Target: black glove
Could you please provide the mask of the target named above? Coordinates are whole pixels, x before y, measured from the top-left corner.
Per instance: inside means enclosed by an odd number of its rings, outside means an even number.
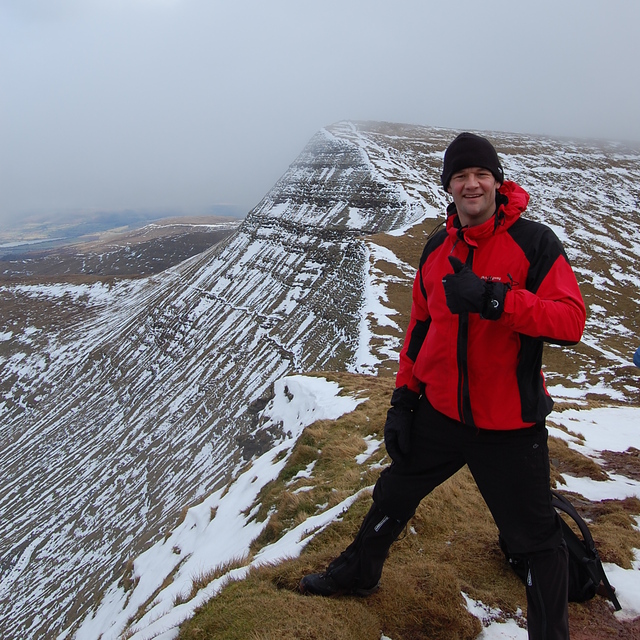
[[[511,286],[498,282],[484,281],[476,275],[468,265],[464,264],[457,258],[449,255],[449,260],[454,270],[454,274],[447,274],[443,279],[447,306],[453,314],[461,314],[466,312],[479,313],[483,319],[495,320],[499,319],[503,312],[505,295]]]
[[[391,407],[388,411],[384,429],[384,438],[387,451],[393,461],[399,463],[406,462],[410,452],[410,438],[414,415],[419,399],[419,394],[410,390],[406,385],[394,390],[391,400]]]

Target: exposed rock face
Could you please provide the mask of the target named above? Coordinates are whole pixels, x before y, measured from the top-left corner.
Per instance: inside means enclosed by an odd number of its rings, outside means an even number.
[[[54,636],[87,612],[103,588],[121,573],[126,561],[173,524],[182,508],[227,482],[245,456],[269,446],[276,434],[254,436],[256,408],[274,381],[286,373],[357,368],[362,336],[362,312],[369,267],[365,235],[404,227],[425,217],[441,215],[447,200],[438,182],[442,153],[454,132],[398,125],[341,123],[320,132],[235,233],[211,249],[151,278],[111,285],[0,286],[1,307],[21,312],[3,318],[0,327],[0,501],[3,517],[0,521],[0,623],[19,637]],[[637,151],[496,134],[492,136],[503,155],[507,177],[520,181],[532,194],[531,216],[551,223],[565,242],[593,309],[586,339],[602,356],[585,381],[595,386],[626,376],[624,342],[639,334],[637,320],[621,302],[640,283],[638,237],[639,167]],[[576,357],[592,363],[593,351],[576,349]]]
[[[3,287],[3,305],[27,306],[28,325],[16,325],[16,317],[5,319],[0,346],[2,374],[2,511],[7,514],[0,525],[2,564],[2,619],[20,636],[52,634],[91,606],[92,596],[123,569],[125,561],[174,522],[181,509],[227,480],[247,447],[246,433],[252,422],[250,403],[264,393],[275,379],[290,371],[343,368],[352,364],[359,339],[367,251],[359,235],[406,223],[424,214],[417,206],[402,199],[402,191],[376,177],[361,147],[353,141],[322,131],[234,235],[220,245],[148,280],[107,285]]]

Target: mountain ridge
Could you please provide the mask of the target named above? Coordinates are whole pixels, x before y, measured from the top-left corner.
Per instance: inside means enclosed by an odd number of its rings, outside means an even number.
[[[45,318],[15,334],[9,325],[3,329],[2,465],[5,470],[3,509],[12,508],[12,521],[3,523],[3,618],[21,634],[55,633],[46,618],[60,619],[63,611],[82,616],[89,605],[83,591],[96,590],[121,570],[128,556],[137,554],[190,503],[227,481],[242,458],[235,441],[253,424],[247,409],[279,377],[292,369],[344,367],[357,347],[360,320],[358,304],[365,252],[356,227],[345,215],[344,195],[335,179],[327,191],[331,205],[297,207],[290,186],[325,170],[321,159],[309,166],[317,151],[291,166],[290,177],[279,183],[233,235],[211,249],[149,279],[74,289],[3,288],[3,294],[13,298],[46,297],[64,302],[69,296],[77,302],[78,321],[55,334],[47,333]],[[356,153],[342,163],[364,183],[369,178]],[[307,354],[301,346],[312,327],[315,338]],[[311,233],[312,212],[317,220],[320,238]],[[289,315],[292,307],[303,311],[303,322]],[[358,197],[358,210],[374,220],[376,212],[366,211]],[[34,606],[43,612],[37,620],[31,616]],[[39,585],[37,597],[29,585]],[[65,579],[73,574],[75,585]]]
[[[375,234],[391,247],[423,223],[430,227],[443,212],[447,199],[438,182],[442,153],[453,131],[384,123],[338,123],[319,132],[232,237],[168,270],[140,281],[57,289],[0,286],[1,297],[30,305],[43,297],[74,311],[71,323],[48,335],[46,318],[31,317],[21,328],[5,317],[0,328],[0,366],[2,385],[0,452],[5,475],[1,505],[13,518],[0,526],[2,594],[0,619],[19,633],[52,635],[74,627],[98,599],[103,586],[122,573],[126,561],[163,536],[184,508],[228,483],[249,457],[269,449],[269,438],[252,441],[256,404],[284,374],[321,369],[392,373],[405,310],[384,321],[365,312],[367,295],[394,310],[392,287],[402,296],[412,281],[407,269],[388,277],[386,264],[394,259],[368,240]],[[594,397],[613,392],[621,402],[634,402],[638,384],[625,344],[639,332],[627,286],[640,282],[637,247],[628,239],[639,236],[637,209],[639,176],[638,152],[504,134],[495,139],[508,176],[532,187],[532,217],[550,223],[566,245],[591,310],[584,344],[564,352],[548,350],[546,376],[551,386],[590,388]],[[572,197],[600,219],[585,219],[570,201]],[[610,259],[611,248],[618,250],[621,259]],[[606,212],[616,204],[616,219]],[[606,182],[599,174],[609,166]]]

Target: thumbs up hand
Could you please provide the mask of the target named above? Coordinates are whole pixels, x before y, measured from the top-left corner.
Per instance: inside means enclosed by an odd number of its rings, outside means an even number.
[[[447,306],[452,313],[457,315],[465,313],[479,313],[484,319],[496,320],[502,315],[505,295],[510,286],[497,282],[485,282],[475,274],[469,266],[463,263],[457,258],[449,255],[449,260],[454,272],[445,276],[443,280]]]

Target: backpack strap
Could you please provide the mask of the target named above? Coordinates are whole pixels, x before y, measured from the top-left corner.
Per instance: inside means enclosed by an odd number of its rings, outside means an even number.
[[[613,604],[616,611],[621,610],[621,606],[607,577],[603,567],[591,533],[586,523],[569,500],[564,496],[551,489],[552,499],[552,505],[557,509],[562,511],[571,517],[579,528],[584,540],[584,545],[588,553],[590,553],[595,561],[598,569],[598,573],[608,597]]]
[[[585,545],[590,552],[597,552],[592,535],[588,527],[571,502],[564,496],[553,490],[551,490],[552,498],[552,506],[566,513],[573,519],[579,528],[584,540]]]
[[[609,598],[613,604],[616,611],[622,610],[622,608],[615,594],[615,592],[608,579],[603,568],[602,573],[602,580],[606,591]]]

